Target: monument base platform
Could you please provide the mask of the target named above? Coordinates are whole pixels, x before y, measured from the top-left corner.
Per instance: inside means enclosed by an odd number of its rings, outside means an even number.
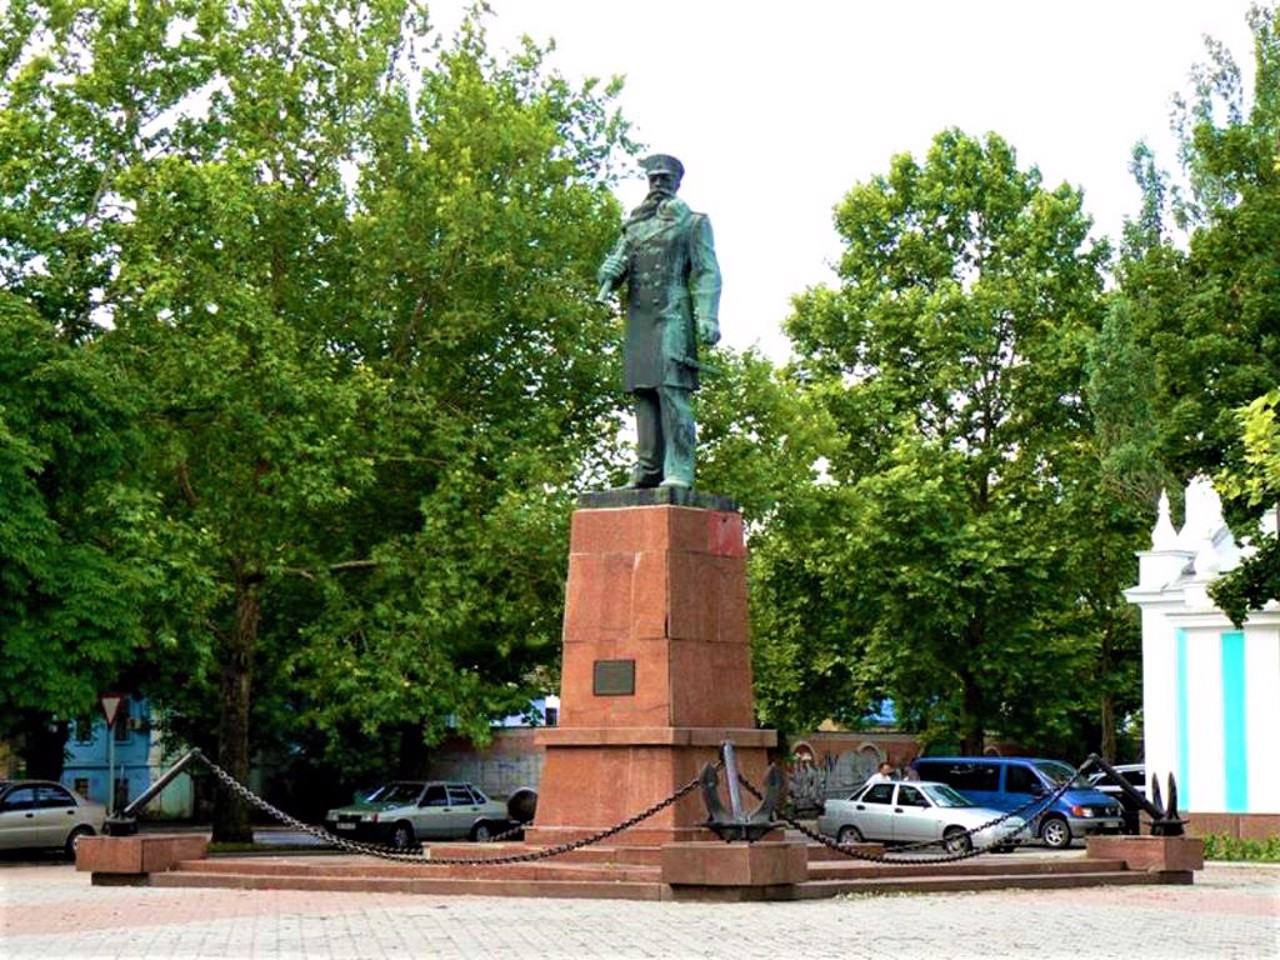
[[[752,783],[762,786],[776,732],[755,728],[747,605],[746,554],[741,517],[725,498],[672,487],[585,494],[572,522],[564,631],[559,726],[538,731],[537,740],[545,749],[536,818],[525,834],[530,843],[550,845],[579,840],[631,821],[647,811],[652,814],[609,837],[610,844],[655,846],[717,839],[704,825],[708,815],[701,790],[695,787],[670,804],[664,802],[696,780],[706,765],[718,763],[723,742],[733,742],[740,772]]]
[[[720,843],[715,845],[680,843],[667,844],[662,847],[661,878],[663,882],[676,887],[775,887],[795,885],[808,879],[808,851],[805,843],[760,841],[753,843]]]
[[[1086,838],[1087,854],[1090,858],[1123,860],[1129,870],[1187,875],[1204,867],[1204,840],[1198,837],[1182,836],[1171,837],[1144,835],[1097,835]]]

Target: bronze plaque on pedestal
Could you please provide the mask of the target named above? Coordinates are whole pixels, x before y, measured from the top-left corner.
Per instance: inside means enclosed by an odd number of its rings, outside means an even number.
[[[617,660],[594,660],[593,681],[593,695],[598,696],[631,696],[635,694],[635,661],[631,659],[621,659]]]

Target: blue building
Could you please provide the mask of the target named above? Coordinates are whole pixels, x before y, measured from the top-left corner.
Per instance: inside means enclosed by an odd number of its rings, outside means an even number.
[[[68,743],[68,758],[63,770],[62,783],[79,794],[114,809],[119,809],[142,793],[152,782],[151,762],[153,742],[149,702],[144,699],[125,696],[122,700],[112,729],[108,730],[105,720],[102,716],[75,722]],[[114,761],[114,795],[112,788],[109,758],[112,753]]]

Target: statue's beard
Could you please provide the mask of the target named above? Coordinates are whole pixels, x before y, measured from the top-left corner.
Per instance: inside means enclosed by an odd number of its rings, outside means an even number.
[[[675,190],[655,186],[648,194],[642,203],[632,211],[629,220],[633,222],[650,218],[656,215],[658,208],[662,202],[674,198]]]

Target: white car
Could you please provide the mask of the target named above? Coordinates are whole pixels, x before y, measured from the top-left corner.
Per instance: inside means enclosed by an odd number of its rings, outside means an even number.
[[[1124,833],[1137,834],[1141,832],[1140,827],[1141,817],[1147,812],[1138,804],[1103,772],[1099,771],[1090,775],[1089,781],[1092,786],[1116,800],[1123,807]],[[1147,794],[1146,786],[1147,782],[1145,764],[1144,763],[1117,765],[1113,767],[1136,792],[1145,798]]]
[[[80,838],[102,832],[106,814],[105,806],[84,799],[57,782],[38,780],[0,781],[0,850],[21,849],[62,848],[69,857],[74,857],[75,846]]]
[[[1027,840],[1026,821],[1019,816],[1011,816],[974,834],[969,832],[1001,817],[1001,812],[977,806],[948,785],[923,781],[870,783],[858,789],[847,800],[829,799],[818,821],[818,831],[844,844],[866,840],[897,844],[939,842],[950,853],[967,852],[974,847],[1007,850]]]

